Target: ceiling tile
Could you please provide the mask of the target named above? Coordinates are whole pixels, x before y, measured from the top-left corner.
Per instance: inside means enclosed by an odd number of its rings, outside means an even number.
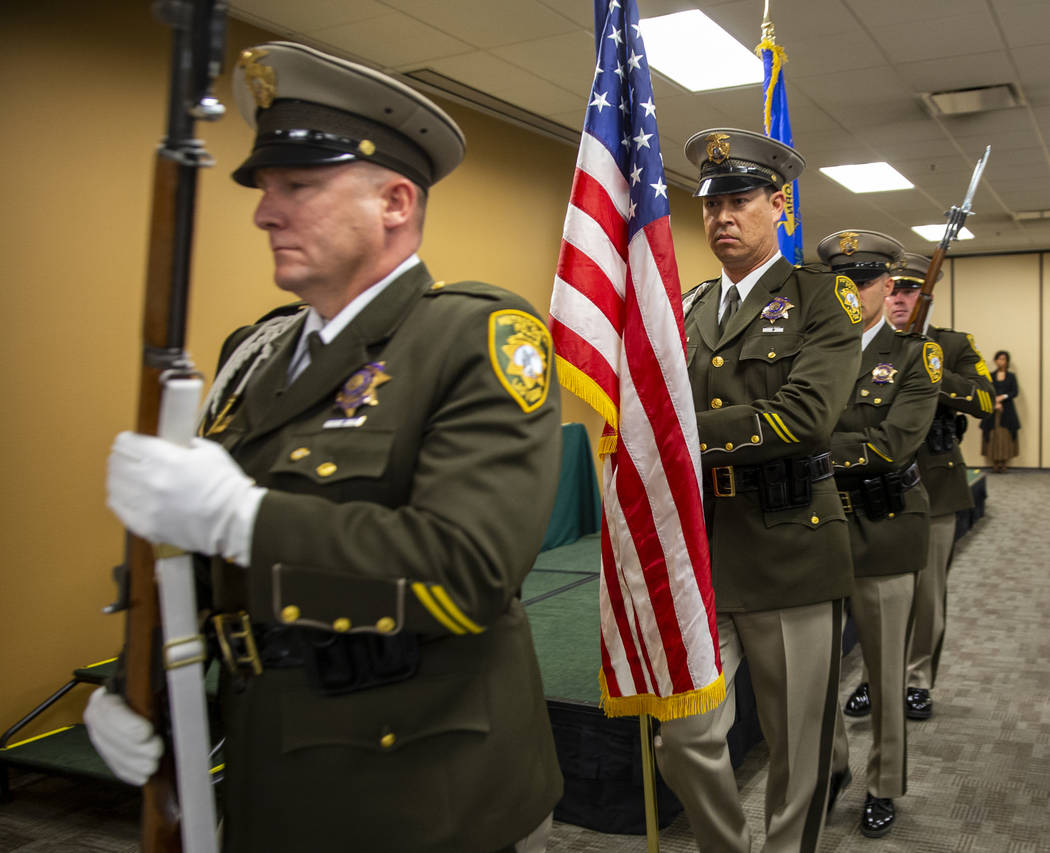
[[[881,0],[877,3],[873,3],[868,0],[844,0],[844,5],[851,9],[862,24],[868,28],[889,27],[895,26],[904,29],[905,25],[923,22],[933,22],[924,28],[927,35],[935,35],[941,24],[955,17],[982,14],[987,15],[987,8],[985,0],[903,0]]]
[[[581,101],[587,97],[594,79],[595,65],[592,37],[580,29],[568,34],[505,45],[492,48],[490,53],[541,78],[578,92]]]
[[[935,26],[904,27],[898,22],[888,26],[881,26],[871,29],[872,35],[885,51],[891,62],[905,62],[946,57],[962,57],[1005,48],[988,10],[983,8],[979,12],[972,14],[954,13],[950,16],[939,20]],[[912,6],[919,7],[929,4],[912,1]]]
[[[400,68],[442,57],[471,52],[472,48],[469,44],[434,30],[430,27],[398,12],[389,12],[381,16],[367,19],[356,23],[309,31],[307,35],[318,37],[327,43],[349,51],[381,68]]]
[[[1012,47],[1050,43],[1050,4],[1043,0],[1031,0],[1031,2],[997,3],[993,8],[1008,45]]]
[[[1017,75],[1006,51],[991,51],[968,55],[965,62],[950,61],[942,59],[928,59],[912,62],[903,62],[896,66],[903,79],[911,88],[913,92],[935,92],[1002,84],[1014,81]]]
[[[535,76],[524,70],[484,51],[473,52],[432,60],[426,64],[429,68],[462,83],[493,95],[499,96],[502,91],[515,87],[520,87],[535,80]]]
[[[520,41],[531,40],[573,31],[580,31],[579,24],[536,0],[456,0],[383,0],[386,4],[432,27],[478,47],[487,48]],[[594,51],[591,25],[584,32],[590,42],[590,54],[592,65]]]
[[[343,0],[313,0],[291,4],[284,0],[232,0],[231,11],[235,17],[250,16],[255,23],[276,25],[276,29],[304,33],[340,24],[351,23],[386,14],[391,10],[375,0],[357,0],[353,3],[348,3]]]

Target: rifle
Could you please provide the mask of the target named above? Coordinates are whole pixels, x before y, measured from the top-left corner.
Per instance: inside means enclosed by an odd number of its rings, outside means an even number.
[[[926,320],[932,300],[934,287],[938,277],[948,248],[957,235],[971,211],[971,205],[974,194],[990,154],[990,145],[987,145],[983,155],[976,164],[969,186],[962,204],[958,206],[953,205],[947,213],[948,219],[941,241],[930,262],[918,298],[906,325],[906,330],[911,333],[923,332],[926,324]]]
[[[167,133],[156,151],[143,324],[143,350],[136,431],[187,443],[193,435],[193,413],[202,383],[184,347],[188,311],[189,277],[198,169],[214,163],[194,134],[195,120],[216,120],[226,111],[211,93],[211,85],[221,70],[225,38],[226,0],[153,0],[153,16],[172,29],[172,51]],[[124,565],[120,567],[118,600],[105,609],[110,613],[126,609],[124,694],[129,706],[163,732],[163,699],[155,667],[162,657],[159,638],[161,623],[158,590],[161,575],[168,577],[164,605],[164,665],[171,683],[173,672],[202,676],[203,642],[197,630],[191,558],[163,545],[155,552],[151,543],[127,533]],[[187,850],[215,850],[215,820],[207,767],[207,742],[194,773],[185,774],[180,751],[178,773],[179,801],[175,799],[173,750],[167,748],[159,769],[143,788],[141,848],[145,853],[171,853],[181,850],[180,828]],[[177,619],[168,625],[171,591],[182,593],[182,607],[185,611],[187,586],[189,594],[189,632],[182,632]],[[204,712],[202,682],[189,701],[190,711]],[[202,765],[207,802],[192,791],[200,785]],[[173,703],[172,725],[179,740],[179,715]],[[200,839],[202,826],[211,841],[191,841],[194,831]]]

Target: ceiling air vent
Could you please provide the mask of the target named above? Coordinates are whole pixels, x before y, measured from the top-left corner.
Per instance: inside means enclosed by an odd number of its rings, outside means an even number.
[[[1022,105],[1026,102],[1014,83],[930,93],[921,93],[919,96],[932,116],[953,116],[1008,108]]]

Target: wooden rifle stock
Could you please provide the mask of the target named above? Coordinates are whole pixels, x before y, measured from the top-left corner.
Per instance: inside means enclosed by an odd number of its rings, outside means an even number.
[[[226,4],[217,0],[159,0],[153,4],[155,15],[173,28],[173,46],[167,134],[155,157],[145,300],[142,329],[143,347],[136,426],[138,433],[157,435],[164,378],[195,373],[194,368],[184,349],[194,213],[198,169],[211,161],[193,136],[194,118],[217,118],[224,110],[210,97],[210,84],[222,62]],[[159,605],[154,575],[155,557],[152,544],[129,533],[127,537],[123,602],[127,607],[124,660],[124,693],[130,707],[150,721],[158,732],[165,732],[161,638]],[[169,746],[157,772],[143,787],[141,846],[142,853],[175,853],[182,849],[174,763]]]
[[[925,278],[918,297],[907,322],[906,329],[909,333],[922,333],[925,328],[928,315],[933,296],[934,287],[939,275],[946,253],[946,247],[938,247],[931,259]]]

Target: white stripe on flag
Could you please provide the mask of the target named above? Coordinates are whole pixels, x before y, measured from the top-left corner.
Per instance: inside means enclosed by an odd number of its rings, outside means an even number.
[[[591,258],[613,285],[620,298],[625,294],[626,263],[597,221],[586,211],[570,204],[566,217],[563,239]]]
[[[627,219],[630,202],[628,184],[615,160],[606,147],[596,138],[585,131],[581,138],[581,144],[576,167],[585,172],[597,181],[603,187],[622,218]]]
[[[593,347],[607,362],[614,373],[618,372],[622,342],[620,336],[607,317],[591,300],[570,284],[556,276],[555,281],[556,300],[551,305],[551,317],[577,334]]]

